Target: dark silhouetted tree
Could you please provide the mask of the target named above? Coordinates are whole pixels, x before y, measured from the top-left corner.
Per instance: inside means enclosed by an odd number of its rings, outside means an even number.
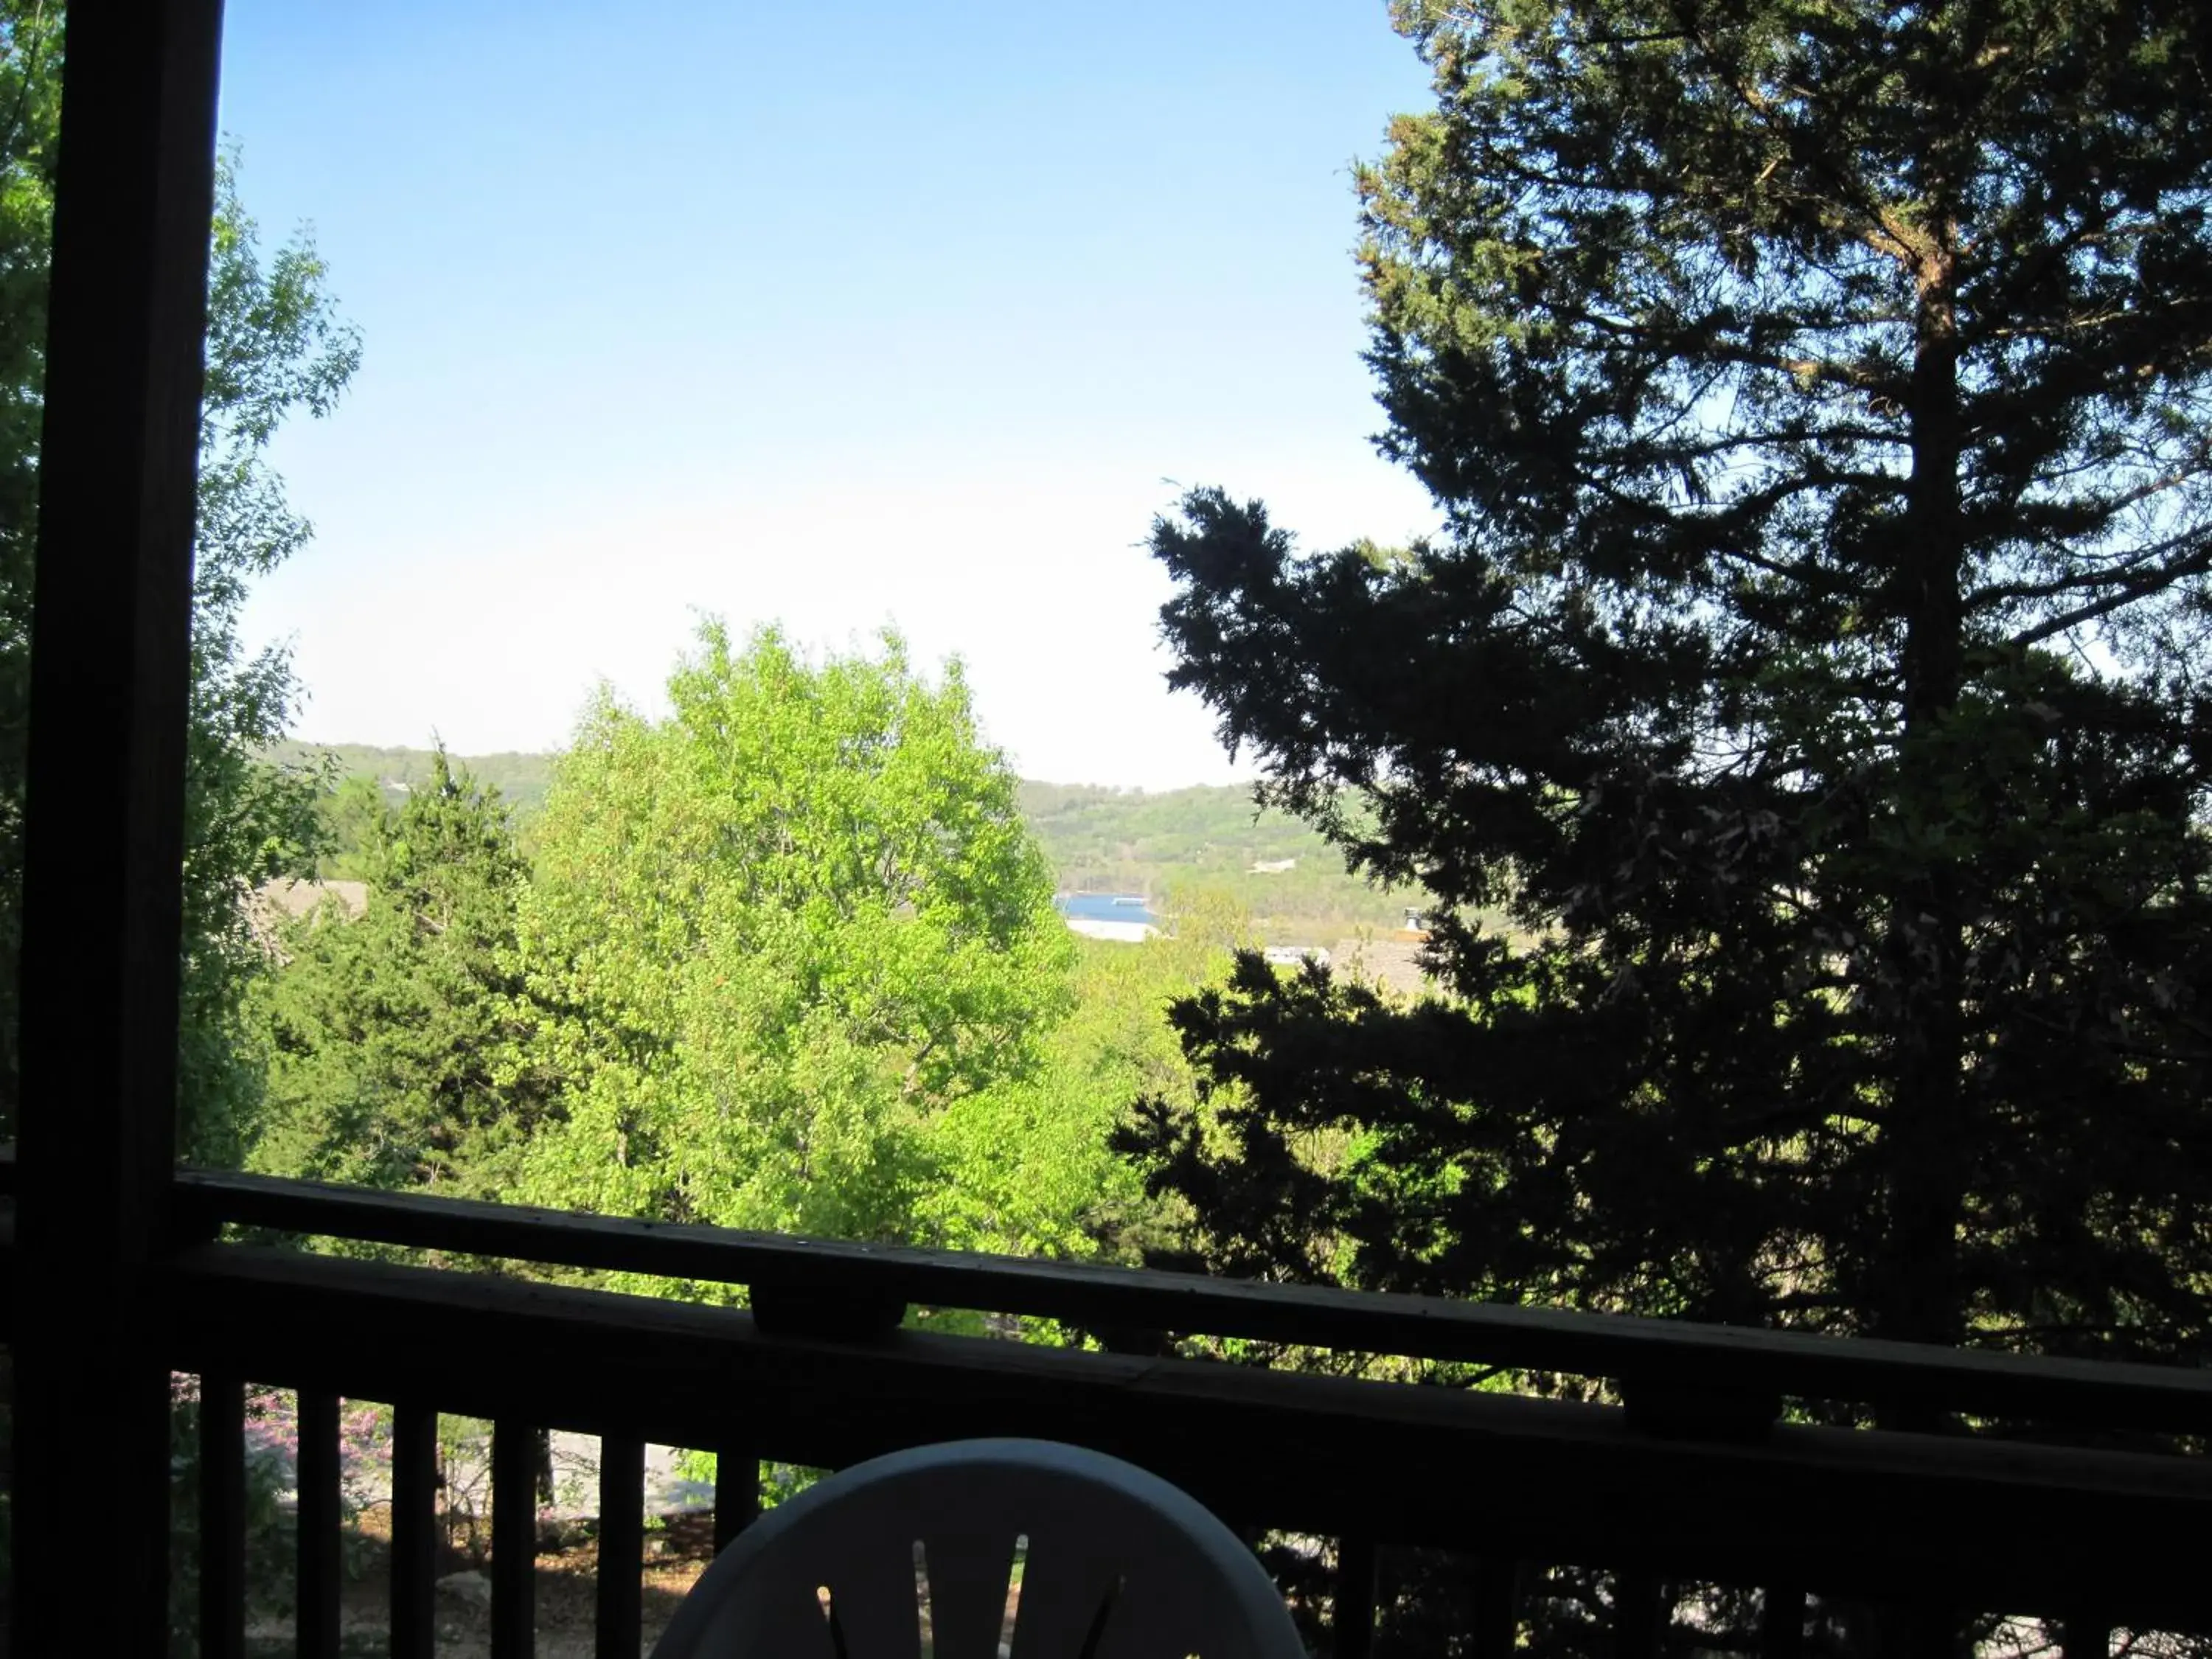
[[[2206,630],[2212,550],[2212,150],[2205,11],[2185,3],[1825,5],[1788,0],[1407,0],[1398,17],[1434,69],[1437,107],[1395,122],[1386,156],[1358,174],[1386,453],[1414,470],[1443,508],[1443,529],[1411,548],[1301,555],[1259,506],[1198,490],[1153,535],[1179,592],[1163,613],[1176,670],[1264,768],[1263,797],[1325,827],[1358,867],[1437,895],[1433,952],[1449,997],[1401,1007],[1320,973],[1282,978],[1256,963],[1178,1012],[1188,1048],[1213,1089],[1208,1113],[1149,1108],[1123,1142],[1195,1211],[1192,1251],[1232,1272],[2093,1355],[2201,1355],[2212,1278],[2212,958]]]
[[[1120,1139],[1159,1194],[1189,1204],[1188,1256],[1240,1273],[2097,1356],[2202,1359],[2212,1288],[2212,920],[2207,629],[2212,554],[2212,149],[2206,10],[2176,0],[1938,0],[1883,6],[1772,0],[1400,0],[1395,13],[1434,70],[1436,108],[1395,122],[1384,158],[1358,173],[1384,453],[1413,470],[1442,508],[1442,529],[1408,548],[1301,555],[1261,506],[1201,489],[1153,538],[1179,591],[1163,615],[1176,669],[1263,768],[1262,797],[1322,826],[1358,868],[1437,895],[1432,958],[1448,994],[1407,1007],[1319,972],[1281,977],[1255,959],[1176,1014],[1208,1096],[1195,1110],[1149,1102]],[[1385,1602],[1378,1653],[1428,1650],[1466,1621],[1422,1566]],[[1608,1591],[1569,1573],[1534,1598],[1539,1648],[1572,1648]],[[1938,1640],[1824,1605],[1823,1647]]]

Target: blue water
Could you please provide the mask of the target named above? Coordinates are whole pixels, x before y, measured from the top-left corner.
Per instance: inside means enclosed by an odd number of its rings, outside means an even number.
[[[1070,919],[1105,921],[1125,921],[1158,926],[1158,918],[1147,908],[1141,895],[1083,894],[1057,895],[1053,902],[1064,916]]]

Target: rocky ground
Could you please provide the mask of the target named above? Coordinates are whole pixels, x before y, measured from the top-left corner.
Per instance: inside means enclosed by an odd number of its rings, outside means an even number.
[[[586,1524],[550,1528],[542,1543],[537,1573],[537,1653],[540,1659],[592,1659],[597,1551]],[[712,1516],[696,1514],[671,1517],[647,1536],[640,1654],[647,1653],[712,1556]],[[381,1509],[364,1512],[342,1604],[343,1650],[349,1655],[382,1655],[387,1651],[389,1595],[388,1531]],[[449,1549],[442,1558],[437,1608],[438,1653],[441,1659],[489,1659],[489,1578],[460,1549]],[[263,1610],[249,1624],[249,1651],[253,1659],[289,1659],[294,1650],[290,1616]]]

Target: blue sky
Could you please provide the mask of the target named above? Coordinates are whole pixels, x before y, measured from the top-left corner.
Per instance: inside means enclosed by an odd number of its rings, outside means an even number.
[[[310,221],[365,361],[337,414],[282,434],[275,457],[318,539],[254,597],[248,633],[290,641],[311,697],[299,730],[316,740],[423,744],[435,730],[458,751],[557,747],[600,678],[647,709],[702,611],[842,651],[896,623],[923,663],[963,658],[987,732],[1029,776],[1159,787],[1236,777],[1196,700],[1165,692],[1156,612],[1169,588],[1141,545],[1152,519],[1190,483],[1261,497],[1307,546],[1406,538],[1435,520],[1419,486],[1374,455],[1349,163],[1379,153],[1389,115],[1425,103],[1426,75],[1377,0],[1127,0],[1086,9],[960,0],[897,5],[384,3],[228,0],[222,128],[242,149],[241,196],[271,240]]]

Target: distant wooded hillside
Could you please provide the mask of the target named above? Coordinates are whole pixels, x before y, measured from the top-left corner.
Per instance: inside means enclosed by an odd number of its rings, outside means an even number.
[[[336,760],[335,780],[360,776],[377,781],[393,801],[429,776],[432,751],[427,749],[381,747],[359,744],[319,744],[289,741],[274,746],[267,757],[286,765],[313,766],[325,755]],[[541,803],[550,783],[553,755],[512,752],[454,757],[480,781],[495,787],[522,817],[527,816]]]
[[[1158,793],[1024,781],[1020,791],[1023,808],[1065,890],[1143,893],[1157,901],[1171,902],[1178,886],[1200,888],[1232,896],[1272,942],[1331,943],[1362,927],[1395,929],[1418,893],[1382,890],[1345,872],[1341,858],[1316,831],[1282,813],[1258,810],[1243,786],[1200,787]]]
[[[1021,805],[1064,890],[1143,894],[1157,907],[1172,903],[1179,890],[1201,890],[1229,896],[1244,909],[1268,942],[1332,944],[1362,929],[1393,930],[1418,893],[1380,890],[1345,871],[1340,858],[1317,833],[1281,813],[1259,811],[1243,786],[1200,787],[1158,793],[1024,781]],[[423,749],[295,743],[278,745],[270,757],[288,764],[314,765],[325,755],[334,761],[334,781],[356,776],[374,779],[394,802],[429,775],[431,751]],[[555,757],[546,754],[501,753],[453,757],[481,781],[495,786],[514,806],[527,844],[527,824],[550,786]]]

